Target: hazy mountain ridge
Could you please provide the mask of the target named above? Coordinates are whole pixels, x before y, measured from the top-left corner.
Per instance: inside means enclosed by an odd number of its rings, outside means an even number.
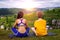
[[[0,15],[9,15],[18,13],[20,10],[24,10],[20,8],[0,8]],[[48,7],[46,8],[35,8],[38,10],[36,11],[41,10],[43,10],[41,11],[52,9],[56,8],[60,8],[60,7]]]

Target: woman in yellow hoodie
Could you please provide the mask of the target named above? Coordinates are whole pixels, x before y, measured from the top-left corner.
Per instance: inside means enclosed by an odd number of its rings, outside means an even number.
[[[39,19],[34,22],[34,27],[31,28],[33,32],[34,32],[36,36],[41,36],[50,35],[54,35],[51,33],[48,34],[46,27],[46,20],[42,19],[43,15],[43,12],[42,11],[38,11],[37,14],[38,18]]]
[[[46,20],[42,19],[43,13],[42,11],[39,11],[37,12],[38,20],[37,19],[34,23],[34,28],[32,28],[33,32],[37,35],[35,36],[42,36],[47,35],[46,23]]]

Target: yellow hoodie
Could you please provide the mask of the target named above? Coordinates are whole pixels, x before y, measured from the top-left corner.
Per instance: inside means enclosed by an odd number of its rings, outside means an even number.
[[[35,21],[34,26],[36,29],[37,36],[42,36],[47,35],[46,23],[46,20],[42,19],[39,19]]]

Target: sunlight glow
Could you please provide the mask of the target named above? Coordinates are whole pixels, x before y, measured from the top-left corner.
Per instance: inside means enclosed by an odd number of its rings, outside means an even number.
[[[33,11],[33,10],[36,6],[36,2],[35,4],[34,0],[21,0],[23,1],[22,5],[22,9],[23,8],[29,11]]]

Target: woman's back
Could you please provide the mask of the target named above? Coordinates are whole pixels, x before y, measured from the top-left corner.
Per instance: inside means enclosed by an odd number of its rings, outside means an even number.
[[[41,35],[46,35],[47,34],[46,25],[46,20],[42,19],[38,19],[40,20],[36,20],[34,24],[35,28],[36,28],[36,32],[38,36]]]
[[[16,20],[17,22],[18,32],[23,33],[27,32],[26,31],[26,19],[20,18],[22,19],[18,19]]]
[[[15,36],[21,37],[25,37],[29,35],[26,33],[29,33],[29,27],[28,27],[26,19],[23,18],[24,13],[21,11],[19,12],[18,12],[16,21],[15,22],[13,26],[12,31],[13,32]],[[16,27],[17,27],[17,28],[16,29]]]

